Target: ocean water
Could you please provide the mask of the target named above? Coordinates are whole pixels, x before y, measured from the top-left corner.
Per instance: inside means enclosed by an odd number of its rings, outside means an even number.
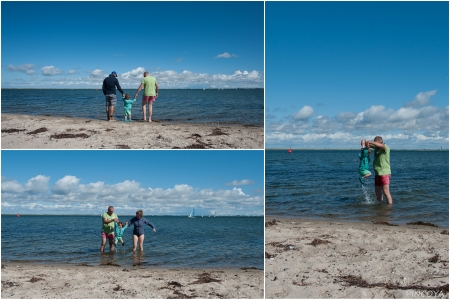
[[[292,154],[284,150],[266,150],[265,205],[266,216],[295,217],[325,220],[343,220],[359,222],[387,222],[395,224],[404,224],[417,221],[429,222],[444,227],[449,227],[449,151],[391,151],[391,166],[392,176],[390,186],[390,191],[393,198],[393,205],[389,206],[376,200],[373,174],[362,186],[358,179],[359,149],[351,150],[293,150]],[[374,174],[371,162],[370,171]]]
[[[2,262],[12,262],[19,261],[37,263],[59,263],[95,265],[106,264],[112,264],[126,267],[134,265],[146,267],[170,267],[203,268],[217,267],[224,268],[257,268],[262,269],[264,265],[264,217],[198,217],[194,218],[171,216],[146,216],[147,219],[155,225],[157,232],[153,233],[151,227],[146,226],[145,231],[144,249],[143,253],[132,251],[132,226],[126,229],[123,238],[126,246],[119,244],[114,252],[110,253],[108,241],[104,254],[99,252],[101,241],[101,214],[96,216],[23,215],[19,218],[11,215],[1,215],[1,256]],[[121,221],[129,221],[133,216],[119,216]]]
[[[203,123],[218,122],[222,123],[245,124],[260,126],[264,126],[264,89],[215,90],[177,89],[168,90],[162,89],[157,99],[153,104],[153,114],[152,119],[162,121],[184,123],[188,122]],[[90,89],[1,89],[2,113],[80,117],[96,119],[105,119],[105,98],[101,89]],[[118,119],[124,119],[123,103],[120,93],[116,92],[118,99],[114,117]],[[132,119],[142,119],[141,100],[139,99],[132,105]],[[124,89],[124,92],[133,97],[137,89]],[[139,96],[142,97],[142,90]]]

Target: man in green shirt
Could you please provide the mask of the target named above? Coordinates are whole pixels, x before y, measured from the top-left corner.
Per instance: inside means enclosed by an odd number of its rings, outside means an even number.
[[[109,206],[107,212],[103,213],[102,218],[102,243],[100,248],[100,252],[104,252],[104,248],[106,243],[106,239],[110,240],[109,241],[110,247],[110,251],[114,251],[114,222],[118,222],[118,217],[114,212],[114,208],[113,206]]]
[[[391,205],[392,203],[392,198],[389,189],[390,180],[391,176],[390,161],[390,149],[383,141],[382,136],[376,136],[373,142],[368,140],[368,146],[375,149],[374,159],[373,166],[375,173],[375,190],[378,201],[383,201],[383,193],[386,197],[387,203]]]
[[[144,87],[144,94],[142,100],[142,102],[143,120],[146,121],[146,105],[148,102],[148,109],[149,113],[148,122],[152,122],[151,118],[152,114],[152,103],[157,99],[158,95],[159,88],[155,77],[150,76],[148,72],[144,72],[144,78],[143,78],[139,87],[135,95],[135,98],[137,98],[140,91],[141,91],[142,87]]]

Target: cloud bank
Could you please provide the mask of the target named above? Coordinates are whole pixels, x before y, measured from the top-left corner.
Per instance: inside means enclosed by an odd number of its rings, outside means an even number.
[[[156,77],[159,85],[163,89],[204,88],[264,88],[264,82],[263,74],[259,71],[255,70],[237,70],[230,74],[217,74],[199,73],[186,70],[179,72],[172,70],[162,70],[152,71],[140,66],[136,68],[122,73],[118,72],[118,79],[122,88],[137,88],[143,76],[144,71],[148,71],[151,75]],[[53,66],[46,66],[41,69],[42,78],[34,71],[34,65],[30,64],[18,66],[11,65],[6,68],[11,72],[21,72],[35,77],[33,81],[26,80],[6,79],[6,75],[2,79],[2,88],[93,88],[101,88],[104,78],[108,76],[111,72],[100,69],[95,69],[83,72],[72,69],[67,71],[62,70]]]
[[[2,213],[41,214],[99,214],[106,211],[107,206],[113,205],[118,214],[132,214],[138,209],[143,208],[146,214],[167,215],[178,215],[189,214],[191,208],[195,207],[198,214],[207,214],[211,211],[216,211],[217,215],[264,215],[264,198],[260,195],[249,195],[236,186],[253,184],[253,180],[234,181],[234,188],[216,190],[212,189],[198,190],[191,186],[184,184],[178,184],[171,188],[164,189],[160,188],[142,187],[139,182],[127,180],[116,184],[107,184],[101,181],[84,184],[80,183],[80,178],[70,175],[60,178],[53,186],[49,186],[50,176],[39,175],[22,184],[14,179],[2,177],[1,196]]]
[[[448,150],[449,116],[449,107],[441,108],[429,105],[429,99],[438,92],[434,90],[426,92],[420,92],[412,101],[407,103],[402,107],[396,110],[380,105],[373,105],[361,112],[342,111],[333,116],[315,115],[314,108],[306,105],[298,111],[286,116],[280,120],[276,120],[272,114],[266,112],[266,147],[271,148],[281,147],[316,148],[357,148],[361,139],[371,139],[380,134],[391,147],[403,149],[436,149],[442,146]]]

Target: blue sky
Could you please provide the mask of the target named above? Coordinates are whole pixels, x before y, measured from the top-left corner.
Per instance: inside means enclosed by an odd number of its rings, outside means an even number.
[[[133,214],[138,208],[143,208],[146,214],[189,214],[193,206],[197,213],[206,215],[213,211],[218,215],[262,215],[264,211],[264,154],[262,150],[215,150],[203,151],[131,150],[67,151],[3,150],[1,154],[2,167],[1,203],[2,213],[69,214],[96,214],[106,210],[107,205],[113,205],[119,214]]]
[[[359,148],[361,138],[371,139],[380,134],[391,148],[415,149],[448,147],[449,61],[448,2],[385,2],[266,2],[266,98],[265,102],[266,116],[266,147],[329,148]]]
[[[118,73],[122,87],[138,87],[144,70],[148,71],[157,78],[161,88],[242,87],[264,87],[264,2],[258,2],[102,2],[10,2],[1,2],[2,21],[2,88],[14,87],[55,88],[100,88],[104,78],[114,70]]]

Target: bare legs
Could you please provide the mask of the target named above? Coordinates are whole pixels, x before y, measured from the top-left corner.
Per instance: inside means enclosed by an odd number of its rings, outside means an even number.
[[[104,250],[106,243],[106,238],[102,238],[102,243],[100,248],[100,252],[104,252]],[[111,253],[113,250],[114,252],[115,247],[114,249],[114,240],[109,240],[110,248]]]
[[[109,121],[114,120],[114,106],[108,106],[107,104],[106,109],[106,113],[108,122]]]
[[[139,242],[139,247],[141,251],[143,251],[144,235],[136,236],[138,235],[133,235],[133,251],[136,251],[138,242]]]
[[[147,121],[146,114],[146,104],[147,102],[143,100],[142,103],[143,120],[146,121]],[[148,103],[148,107],[149,115],[148,122],[152,122],[151,118],[152,116],[152,101],[149,101]]]
[[[383,201],[383,194],[385,195],[387,200],[387,204],[392,204],[392,198],[389,189],[389,185],[386,185],[382,186],[375,186],[375,190],[377,199],[379,201]]]

